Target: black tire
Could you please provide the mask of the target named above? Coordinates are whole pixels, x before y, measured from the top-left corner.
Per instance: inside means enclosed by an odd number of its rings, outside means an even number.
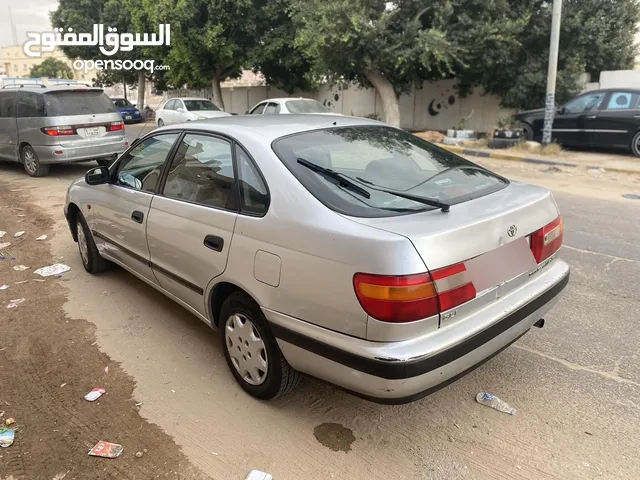
[[[630,148],[632,154],[637,157],[640,157],[640,131],[635,134],[631,143]]]
[[[522,122],[521,126],[523,133],[524,140],[529,141],[533,141],[534,139],[534,133],[533,129],[529,124],[523,123]]]
[[[158,122],[157,120],[158,127],[163,127],[165,124],[163,120],[162,119],[158,119]]]
[[[41,164],[38,157],[36,151],[29,145],[27,145],[22,148],[21,153],[21,159],[23,166],[25,170],[30,176],[35,177],[39,177],[44,176],[48,174],[51,166]]]
[[[112,264],[107,260],[100,256],[96,245],[90,230],[82,213],[78,212],[75,219],[78,236],[78,244],[82,262],[85,269],[88,273],[97,274],[109,270]],[[81,242],[83,241],[83,235],[86,240],[86,245],[87,249],[86,254],[83,254]]]
[[[234,292],[224,302],[221,309],[219,322],[221,343],[228,366],[239,385],[250,395],[263,400],[270,400],[281,396],[287,393],[299,384],[301,374],[290,366],[282,354],[277,343],[268,326],[267,321],[258,305],[247,295],[243,292]],[[229,341],[233,341],[230,336],[235,332],[227,330],[227,320],[234,315],[239,315],[250,321],[257,331],[266,351],[267,365],[266,376],[261,384],[255,385],[248,382],[240,373],[234,364],[229,353],[229,348],[236,348],[235,344],[228,348]]]

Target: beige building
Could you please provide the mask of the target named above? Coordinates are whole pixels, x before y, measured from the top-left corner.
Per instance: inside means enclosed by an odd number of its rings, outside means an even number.
[[[30,57],[25,54],[22,45],[3,46],[0,51],[0,66],[4,69],[4,73],[11,78],[26,78],[30,77],[30,72],[33,67],[38,65],[43,62],[46,58],[53,57],[68,64],[72,70],[74,75],[74,79],[83,82],[92,83],[96,75],[96,71],[90,71],[87,73],[73,69],[72,61],[65,56],[61,50],[57,49],[51,52],[41,52],[40,57]],[[33,51],[38,50],[37,46],[31,47]]]

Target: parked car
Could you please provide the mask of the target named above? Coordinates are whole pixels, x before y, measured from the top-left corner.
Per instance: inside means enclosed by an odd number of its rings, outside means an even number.
[[[177,98],[169,100],[156,110],[156,121],[159,127],[167,125],[182,123],[191,121],[221,117],[230,116],[230,114],[225,112],[208,99],[202,98]]]
[[[334,115],[323,104],[313,99],[301,98],[274,98],[260,102],[251,109],[245,112],[245,114],[255,115],[268,114],[317,114]]]
[[[139,123],[145,121],[141,113],[138,108],[126,99],[122,98],[112,98],[111,100],[119,111],[121,116],[125,123]]]
[[[635,156],[640,156],[640,90],[628,89],[603,89],[584,93],[574,98],[559,108],[555,115],[552,130],[552,139],[563,145],[572,146],[613,148],[630,150]],[[526,138],[537,140],[541,139],[544,120],[544,108],[520,112],[513,117],[522,124]]]
[[[157,129],[140,139],[109,168],[97,167],[69,186],[64,211],[86,271],[96,274],[116,263],[172,299],[219,332],[222,349],[231,372],[244,391],[261,399],[275,398],[294,387],[301,372],[326,380],[367,398],[388,403],[409,402],[450,383],[511,344],[534,326],[543,326],[543,319],[569,280],[569,266],[556,255],[563,241],[563,226],[553,195],[543,188],[511,181],[404,131],[372,120],[349,117],[308,115],[263,117],[246,115]]]
[[[51,164],[78,162],[95,160],[101,165],[107,165],[128,147],[124,124],[118,110],[100,88],[81,86],[32,87],[0,89],[0,159],[22,163],[27,173],[35,177],[46,175]]]

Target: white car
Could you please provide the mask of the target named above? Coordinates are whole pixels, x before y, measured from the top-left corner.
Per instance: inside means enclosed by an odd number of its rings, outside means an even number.
[[[231,115],[222,110],[209,100],[205,98],[176,98],[166,101],[156,112],[156,121],[159,127],[191,121],[221,117]]]
[[[268,114],[329,114],[336,115],[330,111],[321,103],[313,99],[301,98],[272,98],[261,102],[256,105],[250,110],[246,111],[245,114],[255,115]]]

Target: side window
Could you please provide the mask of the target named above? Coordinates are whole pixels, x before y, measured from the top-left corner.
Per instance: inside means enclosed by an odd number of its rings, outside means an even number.
[[[577,98],[570,100],[565,106],[565,111],[568,113],[581,113],[588,112],[593,110],[597,110],[605,95],[604,91],[598,93],[586,94]]]
[[[175,100],[172,100],[168,101],[164,108],[164,109],[169,110],[173,110],[175,109],[175,105],[176,101]]]
[[[182,100],[175,100],[174,110],[178,110],[180,109],[185,110],[184,103],[183,104]]]
[[[122,186],[145,192],[154,193],[159,180],[163,164],[178,136],[177,132],[170,134],[162,134],[150,137],[141,142],[126,154],[118,164],[116,178],[116,184]]]
[[[17,116],[22,118],[27,117],[45,117],[44,104],[44,100],[41,94],[38,94],[33,92],[19,91],[18,95]]]
[[[12,91],[0,91],[0,118],[10,118],[16,116],[15,105],[16,93]]]
[[[181,142],[169,170],[163,193],[167,197],[213,207],[237,211],[236,196],[232,194],[235,177],[234,173],[231,147],[231,143],[220,138],[196,134],[187,134]]]
[[[236,154],[239,178],[239,187],[242,206],[241,207],[243,211],[255,214],[262,214],[266,213],[269,203],[268,191],[266,186],[256,167],[243,149],[236,145]]]
[[[275,103],[269,103],[264,112],[266,114],[277,114],[279,110],[279,105]]]
[[[250,114],[256,115],[258,114],[262,114],[265,108],[266,104],[267,103],[264,103],[260,104],[251,111]]]
[[[608,102],[606,109],[610,110],[633,109],[637,107],[638,101],[638,95],[633,93],[625,92],[614,92],[611,96]]]

